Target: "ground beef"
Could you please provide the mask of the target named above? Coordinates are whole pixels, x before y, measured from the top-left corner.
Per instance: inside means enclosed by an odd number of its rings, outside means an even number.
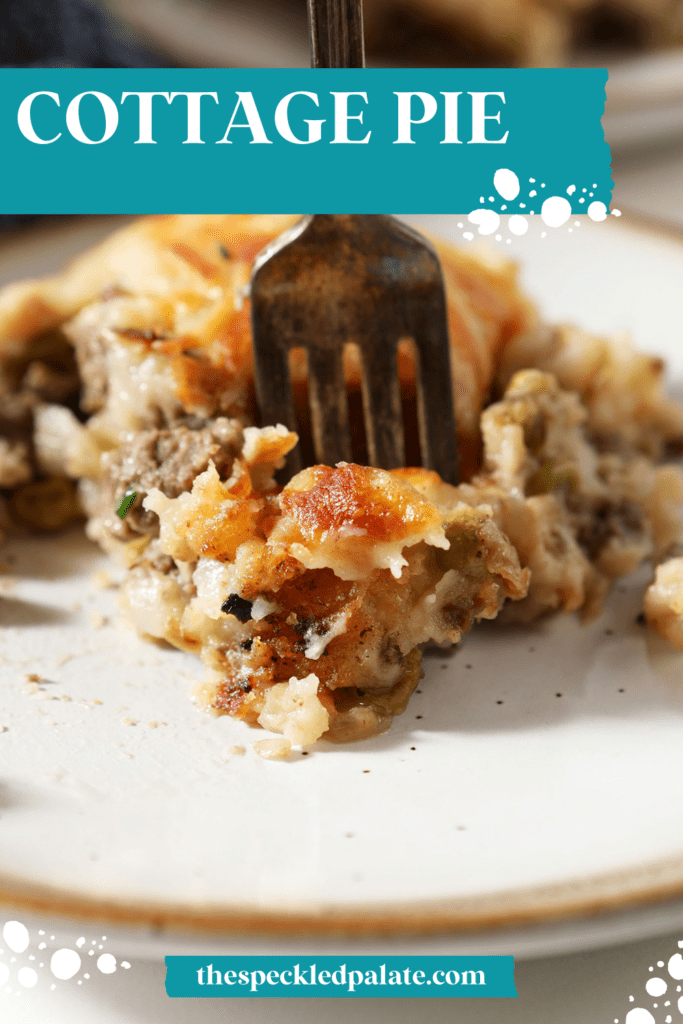
[[[634,502],[619,497],[598,499],[591,502],[579,494],[569,494],[566,499],[568,509],[573,518],[573,525],[576,532],[577,541],[591,561],[595,561],[608,543],[615,542],[623,545],[647,543],[647,519],[643,508]]]
[[[158,536],[158,518],[156,513],[142,509],[142,499],[152,488],[157,488],[171,499],[190,489],[195,478],[207,469],[211,460],[222,478],[230,477],[235,456],[241,451],[243,439],[242,427],[236,422],[222,417],[198,428],[184,424],[163,430],[155,429],[137,433],[116,451],[103,456],[103,482],[101,486],[98,514],[106,523],[110,533],[122,540],[131,539],[136,535]],[[136,501],[123,520],[113,514],[125,492],[130,486],[137,492]]]
[[[77,398],[80,387],[80,381],[77,369],[73,366],[55,365],[42,360],[35,360],[29,364],[22,380],[22,388],[46,402],[72,405]]]
[[[30,481],[34,475],[27,445],[21,441],[9,441],[4,438],[0,438],[0,488],[12,488]]]
[[[69,337],[74,347],[82,384],[80,403],[82,410],[90,413],[98,411],[104,406],[108,389],[108,375],[106,357],[106,342],[101,332],[94,329],[89,319],[76,318],[68,325]]]

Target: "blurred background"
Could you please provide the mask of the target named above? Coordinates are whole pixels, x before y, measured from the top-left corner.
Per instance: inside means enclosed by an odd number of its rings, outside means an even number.
[[[683,225],[683,0],[363,0],[368,66],[522,67],[605,66],[609,69],[604,129],[613,154],[616,204]],[[0,7],[0,66],[130,67],[306,67],[309,61],[306,0],[2,0]],[[17,222],[5,218],[4,227]]]

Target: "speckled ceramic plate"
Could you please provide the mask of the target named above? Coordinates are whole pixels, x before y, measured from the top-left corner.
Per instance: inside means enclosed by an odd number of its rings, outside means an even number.
[[[570,615],[527,629],[503,629],[492,623],[473,630],[456,653],[427,655],[425,677],[404,715],[381,737],[343,748],[324,743],[283,763],[261,761],[250,748],[259,733],[227,718],[211,719],[196,712],[187,695],[202,669],[191,656],[145,643],[119,621],[114,589],[98,589],[94,576],[107,560],[77,530],[58,538],[15,541],[3,548],[1,586],[0,895],[17,912],[97,919],[229,936],[386,936],[438,933],[505,946],[507,933],[521,946],[540,922],[579,915],[590,934],[587,915],[643,905],[641,932],[658,917],[652,902],[683,897],[683,658],[636,623],[645,575],[617,587],[601,620],[585,627]],[[683,382],[681,295],[683,245],[636,229],[625,218],[542,232],[540,222],[509,244],[504,225],[500,248],[521,260],[526,286],[552,318],[569,319],[593,329],[630,329],[642,347],[668,356],[674,381]],[[3,245],[0,280],[54,263],[104,228],[92,221],[34,230]],[[458,219],[431,217],[414,220],[459,239]],[[565,926],[554,925],[558,949]],[[608,919],[593,919],[604,936]],[[677,902],[665,911],[683,918]]]

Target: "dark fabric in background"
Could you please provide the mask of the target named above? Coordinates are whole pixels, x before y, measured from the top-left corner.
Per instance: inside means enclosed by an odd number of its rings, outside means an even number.
[[[127,40],[114,21],[95,6],[82,0],[0,0],[0,67],[94,67],[103,68],[173,66],[174,62],[163,55],[153,53]],[[27,213],[22,215],[0,215],[0,229],[8,229],[38,218]]]

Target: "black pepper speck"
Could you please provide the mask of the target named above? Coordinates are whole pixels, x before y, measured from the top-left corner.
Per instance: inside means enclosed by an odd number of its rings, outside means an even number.
[[[233,615],[240,622],[245,623],[251,620],[252,603],[236,594],[232,592],[221,606],[221,609],[224,613]]]

